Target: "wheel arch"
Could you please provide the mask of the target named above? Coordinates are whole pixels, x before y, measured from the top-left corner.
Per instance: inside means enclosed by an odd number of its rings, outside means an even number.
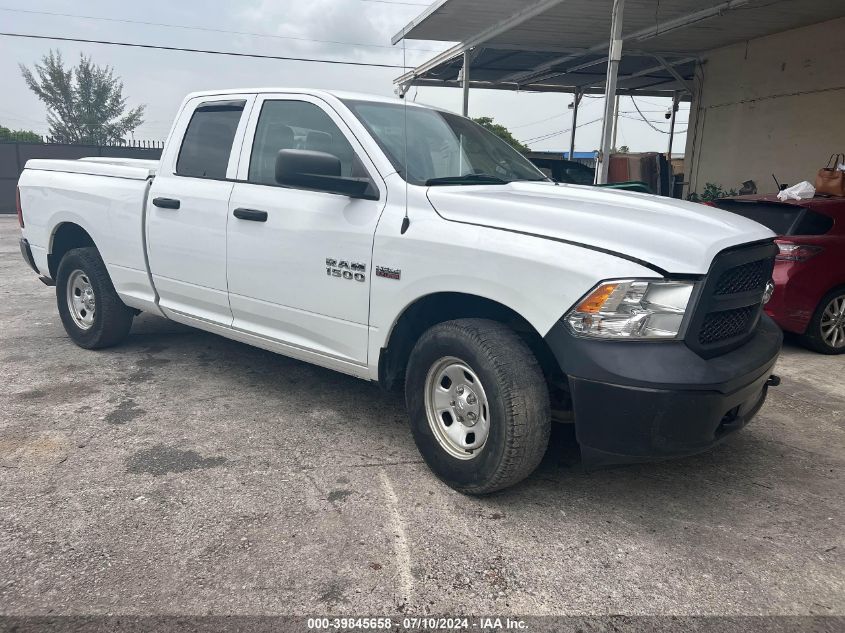
[[[845,291],[845,280],[844,282],[835,284],[822,295],[822,299],[826,296],[835,292],[841,291]]]
[[[72,221],[64,221],[57,224],[50,237],[48,251],[48,262],[50,277],[55,280],[60,261],[68,251],[75,248],[92,247],[97,248],[95,243],[89,232],[80,225]]]
[[[411,351],[422,334],[429,328],[442,322],[464,318],[484,318],[503,323],[512,328],[528,345],[539,361],[548,381],[557,381],[563,376],[553,354],[543,337],[527,319],[505,304],[482,296],[459,292],[443,291],[422,296],[406,306],[394,323],[379,356],[378,371],[379,383],[385,388],[391,390],[398,388],[404,383],[404,374]]]

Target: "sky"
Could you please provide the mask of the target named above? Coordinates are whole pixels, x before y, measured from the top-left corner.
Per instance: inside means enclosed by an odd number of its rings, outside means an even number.
[[[449,43],[408,40],[405,47],[389,45],[391,37],[427,7],[426,0],[146,0],[142,2],[119,2],[103,0],[0,0],[0,31],[265,54],[415,66],[448,47]],[[279,86],[347,90],[392,96],[394,78],[403,73],[400,68],[378,68],[230,57],[0,36],[0,83],[4,88],[0,106],[0,125],[14,129],[27,129],[46,134],[46,109],[23,82],[18,63],[32,67],[50,48],[61,51],[66,61],[75,63],[81,53],[92,57],[95,63],[112,66],[123,82],[129,107],[146,104],[145,123],[134,132],[135,139],[164,140],[184,94],[195,90]],[[516,137],[536,150],[568,150],[572,95],[564,94],[471,90],[469,116],[489,116],[509,128]],[[663,117],[669,106],[669,99],[637,97],[637,105],[661,132],[655,131],[638,117],[629,98],[621,98],[617,146],[627,145],[632,151],[666,151],[668,123]],[[602,118],[603,98],[584,98],[580,108],[575,151],[592,151],[599,146],[601,122],[579,125]],[[412,88],[408,98],[459,113],[462,97],[459,88]],[[689,104],[681,104],[676,130],[675,151],[683,151]],[[531,140],[559,131],[544,141]]]

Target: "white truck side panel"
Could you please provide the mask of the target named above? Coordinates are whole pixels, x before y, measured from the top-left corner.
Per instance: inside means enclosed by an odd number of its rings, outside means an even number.
[[[41,170],[39,164],[43,161],[30,161],[20,180],[21,201],[26,225],[23,234],[29,241],[41,274],[48,274],[47,255],[51,253],[56,232],[63,223],[77,224],[90,235],[104,260],[116,290],[126,304],[139,309],[155,309],[154,292],[148,277],[142,240],[144,204],[150,181],[138,178],[138,170],[123,176],[110,176],[70,171],[78,161],[61,161],[67,171]],[[108,168],[98,165],[96,170]]]
[[[371,306],[371,325],[369,351],[371,378],[377,379],[379,351],[387,345],[393,327],[402,313],[419,298],[442,292],[453,292],[479,296],[505,305],[524,318],[542,335],[546,334],[560,317],[602,278],[660,278],[656,272],[633,262],[592,250],[558,242],[495,229],[449,222],[438,216],[426,197],[426,188],[408,186],[410,229],[402,236],[400,229],[405,210],[400,200],[386,207],[377,230],[372,268],[383,266],[401,270],[400,281],[376,276],[372,277]],[[389,188],[405,187],[397,173],[387,178]]]
[[[330,277],[327,273],[326,260],[330,258],[364,264],[365,276],[369,278],[373,234],[384,201],[352,200],[347,197],[323,193],[239,183],[235,187],[230,206],[227,243],[229,299],[234,319],[234,327],[353,362],[365,364],[367,351],[367,322],[369,315],[369,283]],[[232,216],[231,210],[239,207],[266,210],[269,220],[260,223],[240,220]]]

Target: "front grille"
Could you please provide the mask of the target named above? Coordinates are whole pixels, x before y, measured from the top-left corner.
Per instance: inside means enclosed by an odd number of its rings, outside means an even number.
[[[715,295],[724,295],[748,292],[764,288],[769,278],[767,271],[768,260],[762,259],[734,267],[721,274],[716,285]]]
[[[715,257],[702,289],[687,330],[686,341],[688,346],[705,358],[725,353],[741,345],[751,337],[762,313],[762,300],[766,285],[772,274],[777,247],[771,241],[725,250]]]
[[[747,306],[741,308],[711,313],[707,314],[699,332],[699,342],[703,345],[707,345],[747,333],[755,320],[760,308],[754,306]]]

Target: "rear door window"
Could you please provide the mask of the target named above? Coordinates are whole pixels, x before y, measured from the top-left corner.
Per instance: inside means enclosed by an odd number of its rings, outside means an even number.
[[[194,111],[183,140],[176,166],[176,175],[217,179],[225,179],[234,139],[246,102],[240,101],[212,102],[202,104]]]
[[[729,200],[719,200],[715,203],[718,208],[735,213],[764,225],[778,235],[814,236],[823,235],[829,232],[834,223],[833,219],[827,216],[796,205],[778,203]]]
[[[792,233],[793,235],[808,236],[815,236],[827,234],[833,226],[834,222],[831,217],[809,210],[807,210]]]
[[[794,205],[762,202],[746,202],[731,200],[718,200],[714,203],[718,208],[735,213],[765,226],[778,235],[788,235],[803,209]]]

